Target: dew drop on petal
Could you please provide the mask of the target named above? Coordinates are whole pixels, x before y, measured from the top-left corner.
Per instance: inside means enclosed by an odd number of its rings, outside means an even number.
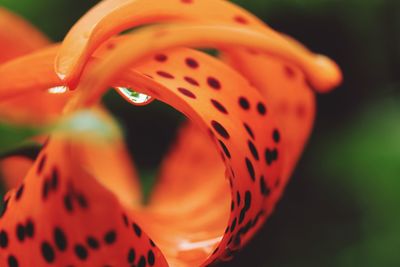
[[[150,103],[154,100],[151,96],[141,93],[135,91],[129,88],[123,87],[116,87],[117,92],[121,95],[129,102],[132,104],[137,105],[146,105]]]

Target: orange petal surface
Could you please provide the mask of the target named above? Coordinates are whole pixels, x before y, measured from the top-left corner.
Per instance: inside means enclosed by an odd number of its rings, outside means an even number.
[[[0,8],[0,64],[6,62],[20,56],[25,55],[42,48],[46,46],[50,43],[46,36],[45,36],[22,18],[3,8]],[[34,93],[21,98],[21,97],[8,101],[0,101],[0,121],[8,120],[13,121],[17,120],[22,121],[27,121],[27,114],[32,114],[34,110],[38,111],[44,109],[47,111],[47,106],[49,106],[51,111],[55,102],[47,102],[45,106],[40,93]],[[16,156],[1,161],[0,166],[7,188],[11,188],[23,178],[32,163],[31,160]],[[27,99],[34,99],[37,101],[27,101]],[[42,119],[37,117],[34,119],[38,121]],[[22,72],[18,72],[19,77]],[[16,81],[14,79],[12,83]],[[16,78],[16,76],[11,77]]]
[[[253,15],[229,2],[222,0],[204,0],[200,1],[184,0],[166,0],[162,1],[152,0],[106,0],[97,5],[78,21],[71,30],[64,40],[63,45],[56,61],[56,71],[60,77],[73,87],[77,84],[80,75],[86,62],[95,49],[101,45],[104,41],[113,35],[129,28],[157,22],[173,21],[178,22],[209,22],[217,24],[226,24],[239,29],[251,29],[259,31],[264,35],[279,42],[283,46],[290,44],[292,48],[299,51],[304,56],[312,69],[312,73],[305,70],[310,81],[317,88],[323,90],[336,86],[341,81],[341,73],[336,64],[327,58],[319,55],[314,55],[298,43],[279,34],[268,27]]]
[[[310,135],[313,125],[315,117],[315,98],[314,94],[301,70],[297,67],[283,60],[250,50],[251,51],[240,51],[237,50],[228,52],[222,57],[232,66],[244,75],[252,84],[258,88],[265,98],[272,100],[269,109],[277,118],[282,125],[285,136],[282,141],[284,143],[285,155],[285,166],[282,175],[282,182],[286,183],[290,176]],[[280,142],[281,136],[277,132],[274,138]]]
[[[50,41],[39,31],[28,22],[14,14],[2,8],[0,8],[0,62],[3,63],[45,47],[49,45]],[[0,119],[10,121],[19,121],[40,123],[54,116],[54,113],[62,107],[63,98],[59,96],[57,97],[51,96],[45,92],[34,92],[29,95],[20,96],[11,100],[0,102]],[[4,84],[9,84],[18,83],[18,77],[24,75],[24,67],[1,82]],[[37,111],[34,121],[29,121],[32,117],[32,110]],[[38,77],[30,77],[33,79],[38,79]],[[25,66],[26,69],[32,66]]]
[[[0,63],[2,63],[22,55],[27,54],[35,50],[42,48],[50,43],[46,36],[40,32],[23,19],[7,10],[0,7]]]
[[[141,231],[114,195],[100,184],[78,163],[82,161],[80,143],[70,142],[66,136],[53,136],[48,144],[39,155],[38,159],[19,188],[11,191],[5,197],[4,209],[1,214],[0,227],[1,246],[0,261],[0,266],[129,266],[133,264],[137,266],[143,266],[143,262],[150,265],[165,266],[165,261],[160,251],[145,233]]]
[[[59,93],[55,92],[49,93],[49,88],[62,88],[61,84],[53,69],[53,62],[59,46],[51,45],[32,53],[7,62],[0,66],[0,103],[13,107],[0,109],[0,117],[3,113],[3,120],[7,119],[20,123],[30,123],[41,121],[46,117],[45,122],[50,118],[56,119],[60,117],[64,104],[73,93],[68,91]],[[118,195],[122,202],[137,205],[141,202],[141,194],[136,171],[129,156],[122,139],[112,146],[100,145],[99,144],[82,146],[82,157],[85,156],[85,163],[96,178],[110,190]],[[13,188],[20,182],[30,167],[31,160],[19,157],[14,157],[4,160],[1,164],[3,175],[7,188]],[[96,156],[90,155],[93,150],[97,151]],[[28,102],[32,104],[26,106]]]
[[[106,59],[97,65],[82,79],[81,86],[76,89],[81,98],[87,96],[88,89],[99,88],[92,94],[97,95],[104,91],[96,83],[102,84],[110,80],[117,80],[123,86],[128,87],[152,96],[175,107],[203,129],[206,134],[210,130],[215,142],[226,162],[227,174],[231,187],[231,197],[240,203],[233,204],[228,225],[229,230],[225,232],[221,224],[221,211],[213,213],[214,207],[209,210],[209,215],[205,215],[195,209],[196,203],[186,204],[191,208],[185,213],[180,214],[185,217],[199,216],[199,220],[193,219],[191,224],[186,224],[184,220],[176,220],[154,204],[153,209],[141,211],[138,215],[138,220],[143,222],[143,227],[157,242],[171,264],[179,266],[183,263],[197,265],[201,264],[217,246],[222,248],[207,260],[210,262],[216,259],[226,259],[252,236],[261,223],[272,210],[281,192],[281,183],[278,182],[280,170],[280,144],[273,140],[273,133],[279,130],[279,126],[275,124],[273,115],[266,113],[268,105],[256,89],[237,73],[217,60],[203,53],[186,49],[159,51],[146,60],[140,57],[141,61],[134,65],[135,72],[125,73],[122,82],[115,70],[128,63],[134,63],[135,58],[130,54],[128,60],[125,55],[124,60],[112,62],[119,65],[112,68],[101,68],[110,62]],[[202,179],[213,181],[217,188],[219,184],[217,174],[223,171],[219,171]],[[115,58],[115,53],[122,52],[129,48],[126,44],[115,47],[115,52],[110,52],[110,57]],[[196,196],[204,195],[210,197],[219,195],[205,187]],[[229,201],[220,193],[222,206],[229,210]],[[92,84],[92,77],[102,77]],[[223,182],[217,191],[224,190]],[[167,227],[169,231],[161,231]],[[193,202],[198,201],[193,197]],[[163,42],[159,39],[161,46]]]
[[[157,190],[148,209],[135,209],[132,205],[129,213],[158,244],[172,264],[181,265],[200,264],[207,259],[216,247],[220,247],[209,260],[226,259],[252,236],[261,223],[272,210],[275,202],[278,198],[280,189],[276,188],[281,161],[275,157],[273,162],[267,161],[265,153],[277,154],[281,146],[273,141],[272,134],[278,127],[274,122],[272,115],[264,114],[262,107],[267,105],[256,89],[251,87],[248,82],[239,75],[217,60],[200,52],[182,49],[163,52],[168,59],[167,62],[159,61],[159,56],[155,55],[137,67],[135,72],[126,73],[120,80],[120,84],[138,89],[172,105],[193,120],[205,133],[212,132],[215,144],[219,148],[220,153],[202,152],[212,159],[214,167],[206,170],[205,177],[191,177],[193,185],[200,184],[199,188],[192,193],[186,208],[174,220],[162,206],[162,199],[166,189]],[[224,179],[225,173],[222,163],[215,160],[217,154],[222,154],[226,161],[228,181]],[[166,177],[172,177],[172,172],[177,172],[172,163],[167,165],[171,170],[164,171]],[[178,218],[193,218],[193,224],[184,223]],[[195,196],[204,195],[206,202],[202,204]],[[206,209],[207,203],[218,200],[211,209]],[[248,110],[242,101],[251,103],[252,108]],[[230,183],[233,205],[228,191]],[[210,184],[215,184],[215,190],[209,190]],[[181,185],[177,190],[184,190]],[[185,141],[191,143],[194,139]],[[80,184],[74,186],[80,189]],[[147,76],[154,76],[154,80]],[[184,136],[196,136],[192,134]],[[204,180],[199,183],[198,179]],[[48,157],[52,157],[49,152]]]

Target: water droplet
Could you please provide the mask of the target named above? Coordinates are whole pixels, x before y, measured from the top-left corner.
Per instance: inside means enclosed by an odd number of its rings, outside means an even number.
[[[66,86],[57,86],[55,87],[49,88],[48,91],[49,93],[54,94],[62,94],[68,91],[68,87]]]
[[[129,102],[135,105],[146,105],[150,103],[154,100],[152,97],[142,93],[137,92],[129,88],[123,87],[116,87],[117,92],[121,95]]]

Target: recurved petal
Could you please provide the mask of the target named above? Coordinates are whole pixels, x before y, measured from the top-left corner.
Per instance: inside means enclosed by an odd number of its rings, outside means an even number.
[[[256,49],[271,56],[277,57],[299,67],[305,74],[308,80],[317,86],[323,87],[328,84],[337,79],[336,75],[341,74],[336,64],[326,58],[322,59],[320,56],[305,52],[303,47],[295,46],[290,42],[286,42],[252,29],[238,28],[228,24],[192,23],[183,24],[159,25],[145,28],[134,33],[126,37],[124,41],[119,43],[119,48],[113,50],[103,64],[96,65],[93,69],[100,74],[100,68],[104,68],[106,71],[118,73],[123,71],[139,61],[156,52],[165,49],[184,46],[191,47],[210,47],[217,48],[223,51],[226,49],[232,49],[236,47]],[[85,80],[80,83],[81,86],[88,88],[84,83],[90,83],[93,88],[103,88],[115,81],[104,79],[97,79],[97,77],[92,75],[86,75],[91,78]],[[98,96],[95,95],[80,98],[90,102]],[[85,94],[92,94],[89,89],[83,92]],[[83,105],[86,103],[73,103],[73,105]],[[105,77],[114,77],[112,74]],[[98,91],[100,95],[103,93]]]
[[[190,266],[201,264],[209,257],[206,263],[219,259],[227,259],[252,236],[272,210],[280,194],[282,184],[278,182],[280,174],[283,154],[281,145],[274,142],[272,135],[273,131],[280,128],[272,114],[265,113],[269,104],[242,76],[214,58],[198,51],[180,48],[160,51],[140,60],[134,66],[135,71],[122,74],[114,70],[121,70],[127,61],[135,64],[134,55],[121,52],[129,46],[116,46],[125,57],[102,60],[83,76],[82,83],[76,90],[81,93],[80,97],[91,96],[90,92],[99,96],[106,89],[98,86],[109,81],[117,81],[121,85],[152,96],[172,106],[184,114],[202,129],[203,134],[211,134],[215,146],[223,157],[227,171],[226,176],[218,163],[213,167],[207,177],[200,177],[201,172],[185,179],[201,179],[205,181],[186,181],[186,184],[200,184],[199,191],[205,194],[204,203],[199,203],[194,194],[187,194],[186,212],[174,211],[174,207],[168,207],[176,216],[170,216],[166,207],[157,198],[168,198],[162,188],[154,197],[152,209],[143,210],[136,214],[137,219],[148,233],[159,245],[170,263]],[[201,216],[196,210],[203,210],[216,196],[220,198],[216,204],[209,208],[207,215]],[[179,168],[172,159],[170,169],[178,173],[188,172],[183,165]],[[223,226],[221,215],[230,212],[228,227]],[[229,195],[224,195],[228,182],[223,182],[227,176],[230,186],[230,195],[234,202],[230,204]],[[217,187],[214,192],[205,188],[214,182]],[[79,98],[78,103],[94,103],[94,97],[88,102]],[[178,192],[185,188],[175,182]],[[180,198],[172,195],[170,204]],[[101,77],[93,85],[94,77]],[[211,257],[212,249],[219,248]],[[150,51],[156,51],[150,46]],[[111,52],[110,57],[115,55]]]
[[[207,154],[214,162],[203,182],[192,181],[199,186],[197,193],[204,193],[211,183],[218,185],[214,191],[208,190],[203,200],[210,199],[201,204],[195,197],[196,193],[188,194],[188,206],[173,219],[158,203],[157,198],[168,198],[163,190],[154,196],[150,210],[135,210],[132,205],[127,212],[156,241],[171,263],[187,265],[193,263],[200,264],[207,259],[215,248],[220,247],[207,262],[219,259],[228,259],[243,244],[250,238],[272,210],[279,196],[281,189],[278,181],[282,156],[280,144],[275,144],[271,135],[274,129],[279,129],[272,115],[265,113],[257,107],[261,105],[267,109],[268,105],[258,91],[237,73],[216,59],[197,51],[186,49],[173,49],[152,55],[136,67],[136,71],[124,74],[112,72],[106,75],[123,75],[116,79],[118,84],[134,88],[149,94],[175,107],[195,122],[205,134],[211,133],[219,153],[209,152],[211,148],[205,146],[201,154]],[[164,171],[164,178],[177,171],[174,162],[165,167],[172,169]],[[222,164],[213,159],[219,154],[223,155],[227,168],[225,175]],[[75,189],[85,191],[85,183],[73,183]],[[82,219],[70,223],[75,228],[81,228]],[[32,186],[38,191],[47,186],[37,183]],[[40,216],[51,216],[52,210],[46,209]],[[79,166],[76,156],[70,155],[70,161]],[[271,151],[272,158],[265,158],[266,151]],[[189,138],[181,142],[190,144],[194,139]],[[192,179],[202,179],[201,173],[195,177],[188,177]],[[210,141],[198,137],[206,145]],[[47,157],[52,158],[53,151],[49,151]],[[213,205],[211,209],[207,209],[211,199]],[[199,210],[207,211],[200,217]],[[87,170],[74,168],[79,172]],[[85,175],[83,179],[93,179]],[[89,71],[93,76],[98,73]],[[231,193],[227,194],[230,185]],[[195,136],[199,134],[192,134],[186,136]],[[64,162],[63,158],[56,162]],[[172,204],[174,196],[170,196]],[[74,176],[81,177],[77,172]],[[43,161],[42,156],[37,161]],[[56,213],[56,217],[63,216]],[[176,161],[170,158],[169,162]],[[178,191],[183,190],[181,185]]]
[[[94,7],[78,21],[70,31],[64,40],[62,48],[56,62],[56,70],[61,78],[65,79],[68,83],[72,83],[76,84],[78,77],[89,57],[100,44],[113,35],[130,28],[156,22],[175,21],[208,21],[231,22],[239,26],[249,23],[260,26],[263,23],[247,12],[226,1],[216,0],[190,1],[172,0],[159,1],[155,0],[107,0],[100,3]]]
[[[255,88],[249,85],[248,81],[237,73],[215,59],[196,51],[172,48],[184,45],[198,45],[202,44],[222,46],[233,43],[264,50],[305,69],[309,66],[306,59],[286,46],[282,51],[276,48],[282,44],[255,32],[244,30],[236,30],[228,26],[191,25],[183,26],[155,27],[136,34],[117,47],[105,60],[101,60],[83,76],[82,83],[77,90],[77,101],[70,106],[71,110],[96,103],[104,91],[113,81],[115,85],[130,87],[159,99],[173,106],[191,119],[206,132],[210,129],[220,153],[224,155],[228,176],[231,183],[231,197],[235,200],[224,236],[215,253],[208,259],[208,263],[217,259],[227,259],[243,244],[247,242],[273,208],[280,194],[284,183],[279,182],[282,160],[284,154],[282,144],[276,142],[274,131],[283,132],[275,122],[274,116],[266,112],[269,105]],[[200,263],[206,259],[221,239],[225,229],[217,229],[221,226],[204,229],[204,225],[196,222],[192,225],[178,223],[155,211],[137,212],[135,217],[150,235],[154,237],[170,261],[184,263]],[[185,237],[189,228],[193,230],[212,230],[214,238],[196,237]],[[135,66],[136,71],[122,74],[131,65]],[[163,231],[167,225],[171,225],[172,232]],[[154,38],[158,40],[157,45],[150,41]],[[164,52],[164,57],[157,55]],[[136,49],[132,51],[133,44]]]
[[[97,47],[110,37],[127,29],[157,22],[202,22],[227,25],[240,29],[250,29],[258,31],[285,46],[290,46],[308,59],[308,64],[313,66],[313,72],[319,72],[316,76],[309,75],[310,81],[317,88],[329,88],[336,85],[341,78],[340,71],[335,63],[324,57],[313,55],[301,45],[277,33],[247,11],[225,0],[204,0],[200,1],[184,0],[166,0],[162,1],[152,0],[106,0],[97,5],[77,22],[66,37],[56,61],[56,70],[61,79],[72,87],[76,86],[84,66]],[[320,79],[312,79],[317,77]]]

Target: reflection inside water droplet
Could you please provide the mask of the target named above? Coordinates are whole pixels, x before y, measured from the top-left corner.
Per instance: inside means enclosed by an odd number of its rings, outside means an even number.
[[[116,87],[117,92],[120,94],[127,100],[131,103],[137,105],[144,105],[148,104],[153,101],[153,98],[152,97],[142,93],[137,92],[129,88],[123,87]]]
[[[66,86],[57,86],[55,87],[49,88],[48,91],[49,93],[54,94],[62,94],[68,91],[68,87]]]

